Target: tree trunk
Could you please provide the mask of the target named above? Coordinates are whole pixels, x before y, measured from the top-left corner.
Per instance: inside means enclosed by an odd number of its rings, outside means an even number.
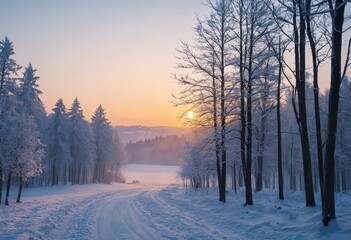
[[[56,164],[54,159],[52,167],[52,186],[54,186],[56,181]]]
[[[315,202],[313,184],[311,162],[310,147],[308,134],[307,115],[305,94],[306,76],[305,77],[306,67],[306,58],[305,54],[306,40],[306,34],[305,17],[303,13],[303,4],[301,0],[299,1],[300,23],[300,39],[299,46],[300,50],[299,54],[300,62],[299,77],[299,81],[297,90],[298,96],[299,116],[299,120],[301,125],[300,132],[301,143],[302,147],[304,178],[306,204],[306,206],[315,206]]]
[[[63,170],[63,182],[65,186],[67,183],[67,172],[66,165],[65,163]]]
[[[236,194],[237,192],[237,182],[236,177],[237,179],[236,174],[236,166],[234,162],[233,167],[233,180],[234,190]]]
[[[241,187],[243,186],[242,182],[242,178],[244,178],[245,187],[247,184],[247,179],[248,177],[246,171],[247,167],[246,150],[246,115],[245,90],[244,67],[244,51],[243,44],[244,46],[243,23],[243,18],[244,16],[243,11],[244,11],[243,7],[243,3],[241,0],[240,5],[240,16],[239,20],[240,42],[240,48],[239,52],[240,62],[240,98],[241,110],[240,114],[241,126],[240,139],[241,149],[241,158],[242,164],[239,171],[239,186]],[[250,196],[248,187],[246,187],[246,203],[249,202]]]
[[[315,182],[314,189],[315,192],[318,192],[318,183],[317,185],[318,180],[317,177],[318,179],[317,168],[314,163],[312,167],[313,171],[314,181]]]
[[[226,202],[226,198],[225,194],[226,190],[226,155],[225,136],[225,126],[226,122],[225,118],[224,93],[224,74],[223,72],[222,87],[221,85],[222,90],[221,111],[221,141],[220,145],[221,153],[221,173],[220,196],[220,201],[225,202]]]
[[[3,60],[1,68],[2,69],[0,77],[0,95],[4,92],[2,91],[4,86],[5,80],[5,72],[7,68],[6,67],[6,63],[8,60],[10,56],[6,55],[6,56]]]
[[[328,112],[327,135],[325,149],[324,176],[323,199],[324,197],[323,216],[323,223],[327,226],[329,221],[336,218],[335,211],[334,182],[335,161],[334,158],[336,139],[337,123],[338,118],[339,96],[341,80],[341,63],[342,41],[342,33],[343,27],[345,6],[342,0],[336,0],[334,9],[331,9],[331,14],[333,19],[332,32],[331,76],[330,88],[329,95]],[[332,8],[332,2],[329,0],[329,4]]]
[[[94,166],[93,175],[93,182],[96,182],[94,183],[98,182],[97,178],[98,180],[97,174],[98,176],[98,164],[97,162]]]
[[[231,166],[231,189],[234,190],[234,172],[233,167],[235,166]]]
[[[239,187],[242,187],[243,185],[243,169],[241,165],[240,164],[239,171],[239,178],[238,183]]]
[[[263,157],[264,156],[260,155],[257,158],[257,170],[256,183],[256,187],[255,191],[258,192],[262,190],[263,188]]]
[[[77,177],[76,182],[77,184],[81,184],[81,180],[82,174],[81,175],[82,171],[82,167],[80,166],[78,166]]]
[[[214,76],[215,76],[215,65],[214,54],[213,52],[212,59],[212,79],[213,99],[213,127],[215,142],[215,149],[216,163],[217,177],[218,185],[219,197],[219,201],[221,201],[221,177],[220,158],[220,149],[218,135],[218,128],[217,109],[217,97],[216,80]]]
[[[0,205],[2,201],[2,192],[3,178],[3,171],[1,166],[1,162],[0,165]]]
[[[19,189],[17,198],[16,203],[20,203],[21,202],[20,199],[21,201],[21,196],[23,188],[23,180],[22,175],[19,179]]]
[[[277,138],[278,144],[278,172],[279,192],[279,199],[284,200],[284,192],[283,177],[282,156],[282,144],[281,127],[281,123],[280,102],[280,97],[282,73],[282,67],[283,69],[282,62],[281,41],[279,38],[279,49],[278,53],[279,57],[278,61],[279,61],[278,83],[277,94],[277,107],[276,111],[277,115],[277,134],[278,140]]]
[[[206,174],[206,188],[210,188],[210,179],[209,174]]]
[[[316,134],[317,148],[318,164],[319,180],[321,199],[323,202],[323,184],[324,180],[323,171],[323,149],[321,125],[319,106],[319,94],[318,73],[317,52],[316,47],[311,28],[311,20],[308,14],[306,18],[307,28],[307,34],[309,39],[312,57],[313,67],[313,77],[314,99],[314,104],[315,120]],[[307,10],[309,14],[310,8],[311,0],[307,0]]]
[[[266,134],[267,116],[268,112],[267,107],[267,94],[268,90],[267,85],[267,77],[265,77],[265,93],[263,98],[261,114],[260,119],[260,129],[258,134],[259,139],[257,140],[259,141],[258,146],[257,167],[256,189],[256,193],[262,190],[263,186],[263,165],[264,157],[263,157],[265,142]],[[267,64],[267,69],[268,67],[268,62]]]
[[[347,188],[346,187],[346,170],[344,167],[341,171],[341,188],[342,192],[346,192]]]
[[[10,188],[11,184],[12,172],[9,172],[8,175],[7,183],[6,192],[5,205],[8,206],[9,204],[9,200]]]
[[[251,174],[252,160],[252,81],[253,83],[252,68],[253,48],[254,43],[253,39],[254,31],[254,27],[251,23],[250,30],[249,43],[248,72],[248,80],[247,103],[247,138],[246,159],[245,180],[246,196],[246,200],[245,205],[253,205],[252,192]],[[253,12],[251,12],[251,22],[253,22]],[[251,5],[254,5],[252,0],[251,1]]]
[[[73,168],[72,164],[69,168],[68,173],[69,171],[69,177],[68,175],[69,180],[73,186],[74,182],[73,181]]]
[[[225,75],[225,65],[224,61],[225,45],[224,40],[225,36],[224,23],[224,19],[222,19],[221,28],[221,65],[220,69],[221,73],[221,96],[220,103],[221,109],[221,114],[220,118],[221,122],[221,141],[220,143],[221,151],[221,200],[222,202],[226,202],[226,156],[227,158],[226,148],[225,143],[226,145],[226,117],[225,100],[226,102],[225,95],[225,80],[226,82]]]
[[[336,179],[334,188],[335,188],[335,192],[340,192],[340,172],[341,171],[337,170],[335,175]]]

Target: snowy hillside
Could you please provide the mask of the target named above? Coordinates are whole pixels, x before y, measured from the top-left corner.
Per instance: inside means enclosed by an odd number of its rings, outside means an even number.
[[[240,189],[237,195],[230,191],[227,204],[218,202],[216,189],[194,191],[189,189],[158,185],[164,181],[163,175],[166,170],[170,171],[170,176],[175,177],[174,169],[162,166],[151,169],[136,165],[127,167],[124,171],[127,179],[135,179],[138,175],[141,184],[116,184],[106,185],[98,184],[25,189],[22,204],[14,204],[14,195],[8,207],[0,205],[0,239],[127,239],[300,239],[350,239],[351,233],[351,195],[337,194],[336,199],[337,220],[328,228],[323,227],[321,221],[320,206],[313,208],[305,208],[304,203],[304,192],[287,192],[285,201],[278,201],[276,191],[266,189],[259,193],[254,194],[254,205],[249,207],[243,207],[244,197],[244,189]],[[153,182],[159,186],[145,184],[153,178]],[[172,179],[168,178],[167,183],[172,183]]]

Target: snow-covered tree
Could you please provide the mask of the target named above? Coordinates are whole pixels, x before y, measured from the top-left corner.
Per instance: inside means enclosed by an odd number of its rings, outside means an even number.
[[[6,36],[5,39],[1,41],[0,42],[0,96],[2,96],[8,94],[8,91],[13,91],[15,86],[15,82],[11,75],[16,74],[20,67],[12,57],[14,53],[13,43],[9,41],[9,40]]]
[[[194,188],[209,187],[210,185],[214,185],[212,177],[215,174],[216,162],[214,161],[215,157],[214,150],[213,152],[214,144],[212,143],[208,144],[208,142],[205,138],[205,141],[199,141],[194,144],[187,143],[184,159],[184,163],[181,167],[179,174],[187,186],[187,181],[190,181],[191,186]],[[212,184],[209,183],[212,179]]]
[[[5,205],[9,205],[9,194],[12,176],[18,176],[20,180],[20,187],[17,202],[20,202],[20,200],[23,184],[28,178],[41,173],[41,160],[44,154],[42,145],[38,136],[38,132],[33,118],[22,113],[14,116],[8,115],[1,123],[1,151],[0,150],[1,158],[5,160],[4,167],[7,173],[7,184]]]
[[[217,179],[219,187],[219,201],[226,202],[226,184],[227,152],[226,140],[227,132],[227,125],[230,120],[229,109],[231,99],[229,97],[231,92],[230,85],[232,81],[233,68],[232,63],[233,25],[232,16],[233,6],[231,0],[215,0],[211,1],[206,1],[211,13],[202,20],[198,19],[198,22],[195,28],[196,42],[194,46],[184,43],[182,45],[182,49],[178,51],[181,54],[178,66],[181,70],[190,71],[185,74],[175,78],[183,88],[178,97],[178,105],[186,106],[186,110],[190,109],[197,112],[197,117],[196,122],[202,126],[211,127],[213,130],[213,140],[216,146],[214,149],[216,157]]]
[[[100,104],[92,117],[92,121],[91,125],[94,136],[94,139],[96,148],[96,154],[93,180],[97,182],[107,182],[107,172],[108,168],[113,160],[113,149],[112,134],[112,130],[107,118],[106,119],[106,114],[104,110]]]
[[[14,112],[17,102],[15,93],[16,89],[16,81],[13,77],[17,72],[21,68],[12,57],[14,53],[13,45],[6,36],[5,39],[0,41],[0,124],[4,124],[5,115],[11,114],[9,112]],[[6,161],[2,158],[0,158],[0,204],[2,200],[2,183],[4,175],[3,161]],[[0,140],[0,146],[3,144]]]
[[[19,99],[22,103],[21,108],[23,112],[29,116],[33,116],[34,120],[38,127],[40,131],[44,131],[45,128],[46,116],[45,108],[39,96],[43,93],[38,88],[39,86],[37,82],[39,79],[39,77],[35,75],[37,70],[32,67],[30,62],[27,68],[26,66],[23,76],[20,80],[19,86],[20,88]]]
[[[107,180],[108,184],[111,181],[116,181],[118,182],[123,181],[123,177],[120,172],[121,167],[126,164],[126,159],[124,147],[119,137],[119,135],[117,129],[111,128],[112,134],[112,160],[107,167],[107,176],[108,176]]]
[[[53,109],[53,113],[49,117],[48,126],[46,132],[48,140],[47,152],[46,163],[50,173],[49,176],[51,176],[51,184],[53,185],[58,184],[60,177],[66,184],[68,175],[67,173],[69,164],[71,163],[70,147],[69,142],[69,134],[68,117],[65,106],[62,99],[59,99],[56,103]]]
[[[70,179],[72,184],[83,184],[89,181],[90,174],[90,170],[93,166],[96,152],[95,147],[92,130],[89,124],[85,119],[83,115],[83,111],[77,98],[76,97],[68,114],[69,115],[70,139],[70,151],[72,162],[70,169]]]

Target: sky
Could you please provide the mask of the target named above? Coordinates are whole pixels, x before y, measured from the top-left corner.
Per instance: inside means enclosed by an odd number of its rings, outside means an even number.
[[[46,107],[47,113],[51,112],[57,99],[62,98],[68,109],[76,96],[80,100],[86,119],[89,120],[99,104],[103,106],[111,123],[115,125],[174,126],[181,127],[183,123],[177,119],[181,109],[174,108],[171,103],[172,99],[171,94],[179,92],[179,87],[172,78],[172,74],[178,72],[175,68],[177,54],[176,49],[180,47],[180,41],[192,42],[194,34],[193,30],[197,14],[200,18],[208,12],[208,8],[203,5],[203,0],[59,0],[2,0],[0,4],[0,38],[7,36],[14,44],[16,62],[23,66],[31,62],[40,77],[39,85],[43,93],[41,97]],[[321,90],[329,87],[330,63],[324,63],[321,67]],[[346,37],[351,35],[350,30]]]
[[[40,78],[39,85],[43,93],[41,97],[49,114],[58,99],[62,98],[68,109],[76,96],[80,100],[85,116],[88,121],[100,103],[104,107],[110,122],[115,125],[182,126],[182,122],[177,119],[181,111],[170,104],[172,92],[177,92],[178,87],[171,74],[176,72],[176,48],[180,48],[180,40],[191,41],[193,37],[193,30],[196,20],[196,15],[203,16],[207,10],[200,0],[65,0],[2,0],[0,4],[0,38],[7,36],[13,42],[15,53],[14,57],[18,64],[26,67],[30,61],[34,68],[38,69],[37,74]]]

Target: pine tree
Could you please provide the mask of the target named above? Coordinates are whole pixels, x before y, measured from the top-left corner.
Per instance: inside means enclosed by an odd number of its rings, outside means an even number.
[[[83,184],[88,182],[89,172],[93,165],[95,156],[95,149],[92,131],[88,123],[84,118],[83,111],[77,98],[75,98],[71,109],[69,113],[69,126],[71,130],[70,135],[70,152],[72,163],[70,169],[70,179],[72,184]]]
[[[94,173],[94,181],[99,182],[107,182],[107,171],[109,166],[113,159],[112,133],[110,124],[106,118],[106,114],[104,110],[100,104],[96,111],[92,117],[92,121],[91,125],[94,136],[96,151]]]
[[[15,82],[13,78],[11,78],[11,75],[16,74],[20,67],[12,57],[14,54],[13,43],[9,41],[9,40],[6,36],[5,39],[1,41],[0,42],[0,96],[2,96],[8,94],[8,91],[14,90]]]
[[[6,36],[5,39],[0,42],[0,125],[3,125],[4,121],[5,115],[14,110],[16,99],[14,94],[16,87],[16,81],[12,76],[16,74],[20,67],[15,61],[12,57],[14,53],[13,45]],[[0,204],[2,200],[2,185],[4,174],[4,163],[5,159],[0,158]],[[0,139],[0,146],[2,147],[3,143]]]
[[[35,75],[37,70],[32,67],[30,62],[27,68],[26,66],[23,76],[20,80],[20,94],[19,98],[22,102],[22,106],[21,109],[23,109],[24,113],[29,116],[33,116],[34,120],[38,127],[41,132],[43,132],[45,128],[46,116],[45,108],[39,96],[43,93],[38,88],[39,86],[37,82],[39,79],[39,77]]]
[[[54,108],[52,109],[54,113],[50,117],[48,124],[47,133],[48,137],[47,158],[47,163],[50,167],[51,184],[54,185],[58,184],[60,175],[62,175],[65,185],[67,181],[67,169],[71,161],[70,160],[71,155],[70,154],[69,147],[70,149],[69,140],[68,115],[67,115],[65,106],[62,99],[59,99],[56,103]]]

